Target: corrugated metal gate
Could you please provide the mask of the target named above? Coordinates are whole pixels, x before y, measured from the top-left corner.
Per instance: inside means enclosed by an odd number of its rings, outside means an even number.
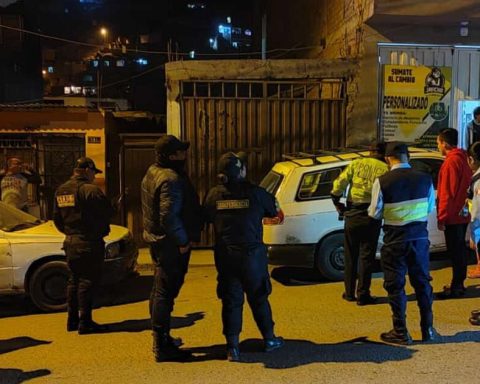
[[[345,146],[346,136],[346,79],[321,79],[297,81],[195,81],[181,82],[181,105],[183,138],[193,143],[189,152],[189,171],[202,197],[215,179],[216,171],[216,162],[220,154],[228,150],[248,152],[249,158],[249,178],[258,183],[275,162],[282,159],[281,154],[316,149],[327,149]]]

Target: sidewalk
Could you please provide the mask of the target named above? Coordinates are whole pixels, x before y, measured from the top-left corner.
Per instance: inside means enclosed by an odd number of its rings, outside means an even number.
[[[202,265],[214,265],[213,251],[209,249],[196,249],[192,251],[189,266]],[[139,248],[139,255],[137,261],[137,270],[153,270],[153,266],[149,250],[148,248]]]

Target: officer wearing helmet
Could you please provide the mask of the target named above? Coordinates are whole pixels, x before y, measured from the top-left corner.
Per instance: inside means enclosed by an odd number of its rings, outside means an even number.
[[[109,222],[115,211],[111,203],[100,188],[94,184],[95,175],[102,172],[95,165],[94,161],[87,157],[81,157],[77,161],[71,178],[56,190],[54,204],[54,223],[58,230],[66,235],[64,246],[67,262],[71,275],[67,285],[67,308],[68,312],[67,331],[76,331],[80,334],[85,334],[106,331],[106,326],[98,324],[92,320],[92,312],[94,289],[100,281],[105,251],[105,244],[103,238],[109,234],[110,229]]]
[[[221,156],[218,166],[219,176],[219,184],[209,191],[204,204],[207,220],[213,223],[215,235],[214,255],[218,276],[217,294],[222,301],[223,332],[227,342],[227,360],[232,361],[240,361],[239,338],[242,325],[242,313],[245,293],[256,323],[264,339],[264,349],[267,353],[284,345],[283,338],[275,336],[271,309],[268,299],[271,289],[271,284],[267,266],[267,253],[263,240],[262,217],[275,217],[278,213],[275,198],[263,188],[254,185],[246,180],[246,154],[229,152]]]

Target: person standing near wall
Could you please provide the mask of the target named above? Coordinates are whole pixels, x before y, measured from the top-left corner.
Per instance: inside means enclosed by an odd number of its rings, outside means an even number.
[[[269,352],[284,346],[283,338],[275,336],[271,308],[268,299],[272,288],[270,280],[266,247],[263,243],[262,218],[267,217],[274,217],[278,215],[275,197],[262,188],[254,185],[246,180],[246,154],[229,152],[221,156],[218,165],[220,183],[208,192],[204,205],[207,220],[214,224],[215,240],[214,255],[218,275],[217,293],[222,302],[223,333],[226,339],[228,361],[240,361],[239,337],[242,326],[242,314],[245,294],[257,325],[264,339],[264,351]]]
[[[95,323],[92,318],[93,301],[95,290],[100,282],[105,255],[105,244],[103,238],[110,233],[110,220],[115,212],[115,208],[98,186],[94,184],[95,175],[101,172],[90,157],[82,157],[77,160],[72,177],[58,188],[55,194],[54,207],[54,223],[57,229],[66,235],[63,248],[65,252],[69,269],[71,273],[67,286],[67,332],[76,331],[80,334],[96,333],[105,331],[108,327]]]
[[[480,106],[476,107],[473,111],[473,120],[467,125],[468,137],[468,144],[469,146],[478,141],[480,141]]]
[[[468,162],[473,172],[472,181],[468,192],[468,196],[470,203],[470,209],[471,217],[469,238],[470,236],[470,248],[476,252],[477,260],[477,265],[475,269],[469,272],[468,277],[473,278],[480,278],[480,196],[480,142],[476,142],[468,148]],[[480,325],[480,310],[473,310],[469,322],[473,325]]]
[[[439,171],[437,191],[437,215],[438,229],[444,231],[447,250],[448,255],[452,262],[452,277],[451,284],[444,286],[443,291],[437,294],[438,299],[458,298],[464,296],[466,289],[464,284],[467,274],[467,250],[465,244],[466,229],[470,218],[469,212],[465,207],[465,202],[467,198],[467,191],[471,181],[472,171],[468,164],[466,151],[457,147],[458,141],[458,131],[452,128],[446,128],[440,132],[437,138],[438,150],[446,157]]]
[[[198,196],[185,170],[185,165],[187,153],[190,143],[181,141],[173,135],[164,135],[155,143],[155,149],[157,161],[149,167],[142,181],[141,192],[144,231],[143,236],[150,248],[150,253],[155,265],[154,282],[150,298],[150,310],[153,333],[153,349],[154,357],[157,362],[168,361],[184,361],[190,359],[192,355],[188,350],[180,349],[177,341],[170,336],[171,316],[175,299],[178,295],[183,284],[188,268],[192,242],[198,242],[203,224],[203,218]]]
[[[23,163],[21,159],[14,157],[7,159],[7,168],[0,175],[0,180],[1,200],[6,203],[26,212],[28,212],[28,184],[39,184],[42,182],[40,177],[36,171],[29,165]]]
[[[342,297],[348,301],[357,301],[358,305],[374,304],[376,300],[370,293],[371,277],[373,270],[381,226],[381,220],[377,220],[368,216],[367,210],[370,204],[372,187],[375,179],[387,172],[388,168],[384,160],[385,146],[384,142],[373,143],[370,149],[370,156],[354,160],[348,165],[334,182],[331,193],[332,201],[340,215],[344,215],[345,221],[345,233],[344,246],[345,264],[344,277],[345,291]],[[339,202],[348,187],[347,206]],[[357,284],[357,270],[358,272],[358,287]]]

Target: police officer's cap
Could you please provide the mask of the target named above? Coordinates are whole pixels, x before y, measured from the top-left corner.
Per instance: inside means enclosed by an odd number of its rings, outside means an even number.
[[[240,152],[236,153],[232,152],[227,152],[220,157],[218,164],[218,172],[224,174],[230,178],[234,179],[238,177],[243,166],[246,165],[247,155],[245,152]]]
[[[408,147],[405,143],[396,141],[392,142],[387,142],[386,145],[385,156],[394,156],[403,154],[407,154],[408,156],[409,150],[408,152]]]
[[[95,174],[102,173],[102,171],[97,168],[96,167],[94,162],[91,158],[85,157],[81,157],[76,161],[76,165],[75,168],[78,169],[89,169],[94,170]]]
[[[164,135],[159,138],[155,145],[155,150],[158,155],[162,155],[166,156],[175,154],[177,150],[186,150],[190,147],[190,142],[186,141],[185,142],[181,141],[176,137],[172,135]]]

